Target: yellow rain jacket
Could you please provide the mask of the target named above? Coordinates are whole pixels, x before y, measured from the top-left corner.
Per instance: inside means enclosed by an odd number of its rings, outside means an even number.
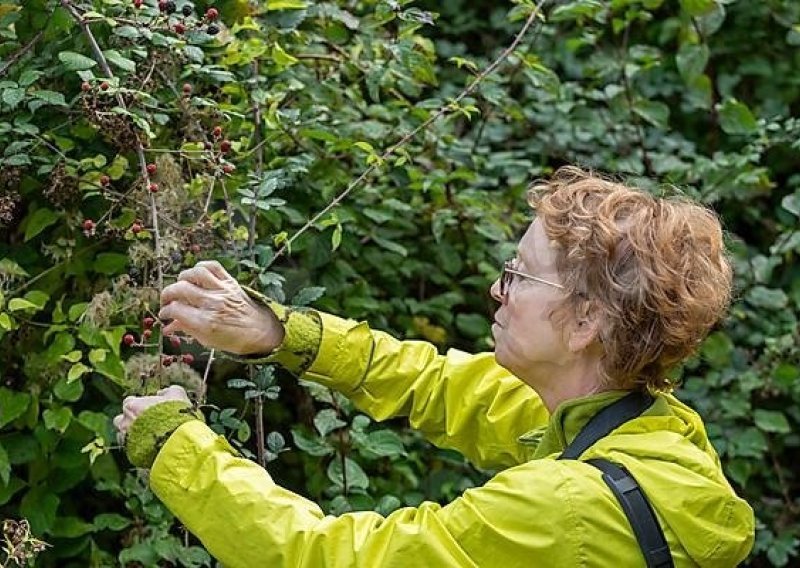
[[[441,356],[426,342],[396,340],[363,324],[321,313],[322,335],[319,348],[303,377],[339,390],[352,399],[358,408],[378,420],[403,415],[436,446],[457,449],[479,466],[502,470],[482,487],[470,489],[446,506],[431,502],[397,510],[385,517],[375,512],[354,512],[335,516],[325,515],[317,504],[276,484],[266,471],[239,453],[200,420],[188,419],[173,431],[158,453],[149,476],[152,490],[226,568],[329,567],[483,567],[492,568],[644,566],[644,560],[627,518],[596,468],[582,462],[554,459],[598,410],[624,395],[623,391],[609,392],[566,402],[550,417],[535,392],[495,363],[493,353],[470,355],[453,349]],[[754,515],[748,504],[736,496],[725,477],[698,415],[671,395],[661,394],[643,415],[627,423],[586,451],[581,459],[606,458],[625,466],[635,476],[657,513],[676,566],[733,567],[748,555],[754,540]]]

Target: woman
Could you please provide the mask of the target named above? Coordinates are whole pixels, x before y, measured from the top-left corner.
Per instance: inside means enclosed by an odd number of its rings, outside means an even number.
[[[335,388],[377,420],[404,414],[435,445],[459,450],[477,465],[501,470],[482,487],[469,490],[445,507],[429,502],[397,510],[386,517],[370,511],[326,517],[316,504],[275,484],[266,471],[242,457],[194,413],[182,388],[173,386],[154,397],[128,397],[114,423],[125,437],[128,455],[136,466],[151,467],[151,489],[224,565],[231,567],[293,566],[489,566],[734,566],[747,556],[754,541],[754,512],[728,485],[698,414],[669,394],[668,370],[691,354],[727,309],[732,281],[719,222],[711,212],[687,200],[660,199],[572,168],[563,168],[550,181],[534,185],[529,197],[537,215],[490,291],[499,304],[492,329],[496,352],[470,355],[452,349],[443,356],[425,342],[397,340],[366,325],[312,310],[290,310],[243,288],[216,262],[200,262],[163,291],[160,318],[170,321],[163,333],[186,332],[205,345],[240,355],[251,362],[276,361],[304,378]]]

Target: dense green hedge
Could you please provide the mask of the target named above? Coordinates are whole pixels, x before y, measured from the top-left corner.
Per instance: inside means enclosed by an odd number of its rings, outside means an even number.
[[[680,395],[702,413],[734,487],[754,505],[759,521],[753,567],[798,562],[798,445],[800,264],[800,174],[796,173],[800,135],[800,4],[793,0],[758,2],[727,0],[634,0],[551,2],[512,55],[465,100],[452,101],[509,45],[535,6],[533,2],[358,0],[322,2],[273,0],[255,8],[245,0],[218,1],[219,20],[204,16],[211,3],[178,0],[161,13],[155,1],[0,0],[0,519],[28,519],[32,535],[52,545],[38,557],[40,566],[211,566],[214,562],[148,491],[144,474],[130,469],[114,440],[110,422],[125,394],[177,381],[199,394],[206,374],[209,422],[255,459],[263,459],[278,481],[318,501],[330,512],[372,508],[384,512],[429,499],[444,502],[488,478],[453,453],[432,449],[400,421],[377,425],[327,389],[301,384],[274,368],[248,369],[191,343],[160,341],[158,324],[142,348],[143,319],[157,309],[158,289],[199,259],[218,258],[240,279],[280,299],[362,319],[399,336],[425,338],[443,348],[490,349],[488,287],[529,219],[523,193],[529,181],[569,162],[609,172],[657,193],[684,192],[713,206],[723,216],[736,269],[737,300],[729,316],[683,369]],[[296,232],[372,165],[374,173],[296,239]],[[384,161],[382,151],[442,109],[444,115]],[[162,354],[192,353],[194,361],[160,365]]]

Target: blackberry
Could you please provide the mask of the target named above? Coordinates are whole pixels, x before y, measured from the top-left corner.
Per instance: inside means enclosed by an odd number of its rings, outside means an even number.
[[[191,6],[187,4],[185,4],[182,8],[182,12],[184,16],[188,17],[192,14],[193,10]]]
[[[175,2],[171,0],[170,0],[166,3],[165,10],[167,14],[172,14],[176,12],[177,8]]]

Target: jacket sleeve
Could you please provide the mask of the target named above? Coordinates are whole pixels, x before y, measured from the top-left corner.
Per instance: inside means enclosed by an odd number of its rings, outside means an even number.
[[[493,353],[470,354],[453,349],[441,356],[433,345],[422,341],[400,341],[384,332],[371,330],[367,323],[345,319],[314,310],[297,311],[281,306],[248,288],[249,294],[277,313],[286,328],[286,339],[276,352],[260,359],[250,358],[251,362],[277,362],[305,379],[336,389],[352,400],[357,408],[378,420],[407,415],[411,425],[437,446],[457,450],[479,467],[498,468],[519,464],[531,458],[530,447],[518,443],[518,438],[529,431],[546,426],[549,414],[535,391],[497,364]]]
[[[402,508],[385,517],[369,510],[327,517],[316,504],[275,484],[268,473],[252,461],[240,457],[222,436],[217,435],[199,420],[182,424],[169,438],[156,458],[150,477],[150,486],[159,498],[224,566],[231,568],[291,567],[296,568],[376,566],[383,568],[418,566],[520,567],[534,565],[537,558],[555,566],[579,566],[577,532],[563,530],[573,522],[570,504],[556,500],[554,495],[570,493],[564,486],[570,483],[554,460],[539,460],[505,470],[482,487],[469,490],[445,507],[428,501],[415,508]]]
[[[421,341],[400,341],[384,332],[371,330],[368,325],[321,313],[322,335],[318,355],[302,377],[338,390],[352,400],[357,407],[378,421],[397,416],[408,416],[411,425],[438,447],[456,449],[481,468],[499,468],[518,464],[530,459],[528,448],[517,441],[522,434],[547,424],[549,414],[535,391],[497,364],[493,353],[470,354],[453,349],[441,356],[432,344]]]

